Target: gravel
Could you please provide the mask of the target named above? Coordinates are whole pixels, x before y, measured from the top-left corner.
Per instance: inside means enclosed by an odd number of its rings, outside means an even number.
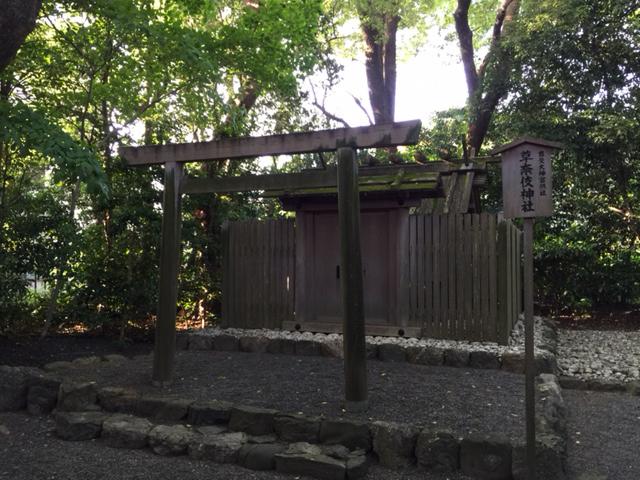
[[[569,390],[563,389],[563,395],[567,406],[568,436],[568,466],[570,478],[582,480],[634,480],[640,478],[640,464],[638,460],[638,448],[640,444],[640,397],[613,393]]]
[[[187,457],[170,458],[154,455],[148,450],[126,450],[107,447],[102,441],[76,442],[64,442],[53,435],[54,422],[48,417],[32,417],[25,414],[5,413],[0,416],[0,479],[15,480],[43,480],[48,479],[67,480],[166,480],[295,480],[313,480],[306,477],[284,475],[273,472],[257,472],[233,465],[191,460]],[[373,465],[366,478],[372,480],[471,480],[461,474],[441,476],[410,469],[403,472],[396,472]]]
[[[523,438],[523,409],[524,376],[501,371],[445,367],[430,367],[402,362],[396,363],[371,360],[368,364],[369,377],[370,407],[367,413],[352,416],[363,419],[394,421],[451,430],[462,437],[472,433],[501,433],[515,441]],[[176,358],[175,383],[162,393],[174,396],[197,400],[224,400],[246,405],[277,409],[284,412],[301,412],[332,417],[345,415],[342,409],[343,389],[343,363],[340,359],[324,357],[303,357],[271,354],[207,351],[181,351]],[[158,390],[150,385],[151,357],[145,356],[123,364],[104,362],[89,366],[76,366],[64,373],[79,381],[97,381],[99,385],[132,387],[139,391],[158,394]]]
[[[594,379],[614,380],[620,382],[636,381],[640,379],[640,331],[567,330],[562,329],[558,331],[558,364],[561,374],[576,377],[587,380]]]
[[[424,347],[438,347],[444,349],[457,349],[469,351],[484,351],[495,352],[501,355],[506,352],[524,352],[524,328],[522,318],[514,324],[508,345],[500,345],[495,342],[475,342],[460,340],[400,337],[374,336],[366,336],[366,342],[374,345],[393,344],[405,347],[417,346]],[[247,336],[263,337],[272,339],[310,340],[322,343],[329,343],[341,340],[342,334],[332,334],[305,332],[265,329],[256,329],[220,328],[216,327],[194,331],[195,334],[207,336],[230,335],[238,337]],[[542,317],[535,317],[534,337],[536,348],[536,352],[540,352],[543,344],[542,328],[545,321]]]

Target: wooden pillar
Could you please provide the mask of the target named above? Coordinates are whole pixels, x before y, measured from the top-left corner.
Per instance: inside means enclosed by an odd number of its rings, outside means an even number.
[[[183,164],[175,162],[167,162],[164,167],[165,171],[164,186],[162,231],[160,261],[159,300],[155,332],[155,343],[152,381],[155,386],[165,386],[171,383],[174,369],[176,312],[177,307],[178,276],[180,261],[181,229],[181,192],[180,188],[183,172]]]
[[[343,314],[343,332],[345,383],[345,409],[353,411],[361,411],[367,409],[367,376],[363,289],[363,278],[360,237],[360,207],[358,181],[358,169],[355,152],[352,148],[339,148],[338,153],[338,208],[340,233],[341,271],[340,277]]]
[[[536,449],[535,414],[535,392],[534,388],[535,374],[534,349],[534,335],[533,300],[534,296],[533,279],[533,236],[534,218],[524,218],[524,310],[525,332],[525,399],[527,479],[536,480],[535,465],[536,461],[535,454]]]

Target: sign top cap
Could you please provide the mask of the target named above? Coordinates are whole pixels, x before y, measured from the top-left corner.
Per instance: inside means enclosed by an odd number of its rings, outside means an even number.
[[[528,144],[555,149],[563,149],[564,145],[562,143],[526,136],[518,138],[517,139],[507,144],[497,147],[489,153],[492,155],[496,155],[516,148],[524,144]]]

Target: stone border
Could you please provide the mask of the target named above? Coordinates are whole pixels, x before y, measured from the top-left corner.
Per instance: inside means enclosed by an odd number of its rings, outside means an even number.
[[[585,390],[603,392],[626,393],[635,396],[640,396],[640,381],[631,381],[627,382],[610,379],[600,379],[596,378],[590,379],[586,379],[570,376],[559,376],[559,382],[562,388],[574,390]]]
[[[159,455],[188,455],[223,463],[233,462],[252,469],[275,469],[279,472],[333,479],[359,478],[366,474],[368,462],[372,459],[389,468],[402,469],[415,464],[424,471],[447,472],[459,471],[471,477],[499,479],[523,478],[524,445],[514,445],[505,437],[472,435],[460,439],[448,431],[417,427],[409,424],[377,421],[367,422],[342,418],[328,418],[288,413],[218,401],[196,402],[186,399],[140,394],[134,391],[115,387],[97,388],[95,383],[74,383],[38,369],[0,366],[0,411],[27,409],[32,414],[54,413],[59,437],[69,440],[85,440],[100,437],[109,445],[124,448],[150,448]],[[545,479],[563,479],[566,453],[566,432],[565,409],[560,387],[554,375],[543,374],[538,377],[536,426],[538,437],[538,457]],[[122,358],[113,358],[106,361],[122,361]]]
[[[503,370],[514,373],[524,374],[524,348],[501,346],[494,344],[488,344],[439,340],[423,340],[387,337],[367,337],[367,358],[393,362],[405,362],[422,365],[460,367]],[[322,356],[342,358],[342,336],[338,334],[318,334],[280,331],[276,330],[243,330],[235,329],[210,329],[203,332],[182,333],[177,336],[177,350],[201,350],[238,351],[250,353],[270,353],[309,356]],[[537,367],[537,373],[557,373],[557,333],[555,323],[538,317],[536,336],[537,343],[535,360]],[[515,331],[522,325],[517,325]]]
[[[568,435],[567,429],[566,408],[560,385],[556,376],[549,374],[541,374],[536,379],[536,454],[537,466],[536,477],[547,480],[566,480],[566,466]],[[526,480],[526,446],[522,444],[514,447],[513,464],[513,480]]]

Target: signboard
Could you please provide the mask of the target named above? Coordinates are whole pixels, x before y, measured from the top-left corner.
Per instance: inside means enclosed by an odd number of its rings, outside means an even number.
[[[552,189],[552,171],[551,156],[560,145],[553,142],[533,139],[520,139],[493,152],[502,154],[502,181],[504,218],[530,218],[551,216],[553,212]]]

